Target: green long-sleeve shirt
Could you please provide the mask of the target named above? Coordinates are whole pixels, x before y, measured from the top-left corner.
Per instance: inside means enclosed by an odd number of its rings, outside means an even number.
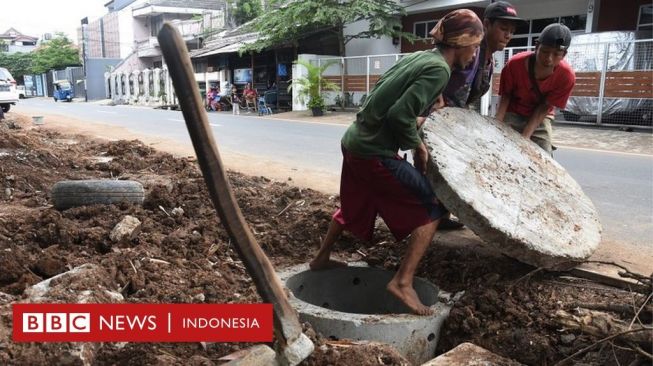
[[[357,114],[357,119],[347,130],[342,139],[342,144],[347,150],[356,155],[366,157],[394,157],[399,149],[407,150],[416,148],[420,142],[416,126],[416,117],[430,107],[447,84],[451,72],[448,65],[438,50],[416,52],[403,58],[384,74],[370,93],[362,108]]]

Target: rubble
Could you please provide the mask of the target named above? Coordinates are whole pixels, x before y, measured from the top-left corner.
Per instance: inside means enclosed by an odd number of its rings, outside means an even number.
[[[507,366],[519,366],[523,364],[497,355],[483,348],[470,343],[463,343],[453,349],[421,365],[422,366]]]
[[[125,215],[122,219],[114,228],[110,234],[110,239],[114,242],[118,242],[124,239],[131,240],[135,238],[139,233],[141,229],[141,221],[137,218],[129,215]]]
[[[35,128],[9,112],[8,117],[25,128],[12,131],[0,124],[0,177],[13,176],[14,200],[8,201],[0,193],[0,291],[8,295],[4,306],[0,300],[0,364],[46,364],[83,363],[80,357],[74,358],[68,344],[55,343],[27,345],[11,342],[11,304],[29,299],[24,291],[53,275],[43,301],[74,302],[82,301],[148,303],[253,303],[261,301],[214,210],[194,158],[180,158],[156,151],[138,141],[109,141],[80,136],[64,135],[52,130],[52,125]],[[641,305],[646,297],[575,278],[553,276],[493,251],[468,230],[438,233],[415,273],[453,293],[464,291],[443,327],[436,354],[444,353],[464,342],[471,342],[492,352],[528,364],[553,364],[596,342],[598,337],[581,333],[569,344],[552,317],[558,309],[572,310],[580,304]],[[268,179],[228,172],[233,192],[255,236],[276,268],[281,269],[307,262],[319,244],[339,203],[339,198]],[[190,360],[220,364],[219,358],[252,344],[214,343],[203,346],[198,343],[129,343],[105,343],[94,355],[95,364],[190,364]],[[50,206],[48,194],[52,185],[63,179],[124,179],[142,182],[146,197],[142,205],[125,202],[108,205],[87,205],[59,211]],[[392,347],[331,340],[309,328],[306,332],[317,348],[305,362],[305,366],[344,365],[409,365]],[[371,266],[396,272],[408,242],[397,242],[383,225],[378,227],[372,242],[361,242],[346,233],[337,244],[336,258],[350,262],[364,260]],[[108,237],[118,221],[127,214],[141,220],[141,232],[133,239],[113,243]],[[574,362],[599,366],[616,358],[610,346],[574,358]],[[637,356],[617,339],[614,351],[621,365],[629,365]],[[114,157],[108,167],[85,164],[89,157],[106,155]],[[183,216],[167,215],[160,208],[184,208]],[[54,277],[78,267],[86,268],[77,274]],[[630,323],[634,314],[613,314]]]

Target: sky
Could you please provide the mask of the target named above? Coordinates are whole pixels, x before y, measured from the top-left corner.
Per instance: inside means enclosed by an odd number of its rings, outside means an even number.
[[[77,42],[77,34],[76,30],[80,25],[81,19],[88,16],[90,20],[99,18],[107,12],[103,5],[110,0],[0,0],[0,33],[4,33],[8,29],[12,27],[24,34],[41,38],[44,33],[64,32],[72,41]]]

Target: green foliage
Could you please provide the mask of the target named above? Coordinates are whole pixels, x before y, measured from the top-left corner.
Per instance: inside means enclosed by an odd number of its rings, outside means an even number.
[[[336,34],[339,40],[341,55],[344,55],[345,45],[351,40],[361,38],[378,38],[382,36],[402,37],[412,42],[416,38],[410,33],[402,32],[400,16],[405,14],[405,9],[393,0],[295,0],[288,3],[278,8],[266,11],[264,16],[258,17],[252,24],[253,30],[258,31],[262,37],[256,42],[243,47],[240,52],[257,51],[287,43],[296,43],[308,32],[325,29]],[[344,25],[364,19],[369,20],[369,28],[358,33],[349,35],[344,35]]]
[[[79,51],[63,33],[57,33],[55,37],[46,43],[43,44],[33,52],[32,69],[33,73],[38,74],[46,72],[50,70],[62,69],[69,66],[76,66],[81,65]]]
[[[308,109],[318,108],[322,110],[324,110],[326,106],[325,103],[324,99],[320,94],[316,97],[311,99],[307,105]]]
[[[4,53],[0,53],[0,65],[7,68],[15,79],[20,81],[24,75],[31,73],[32,59],[32,55],[29,53],[22,53],[18,53],[8,54]]]
[[[340,86],[323,78],[322,75],[327,68],[336,63],[336,61],[327,62],[319,66],[313,64],[306,60],[300,59],[296,63],[306,68],[307,70],[307,75],[303,77],[298,78],[293,81],[294,87],[299,88],[297,99],[304,104],[308,98],[307,108],[318,107],[324,110],[325,102],[321,95],[321,91],[338,91]],[[288,89],[292,90],[293,85],[291,84]]]
[[[237,25],[241,25],[261,15],[262,11],[261,0],[235,0],[231,8],[234,20]]]

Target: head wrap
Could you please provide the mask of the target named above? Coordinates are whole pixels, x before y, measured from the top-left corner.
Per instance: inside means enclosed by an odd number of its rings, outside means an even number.
[[[446,14],[443,18],[439,20],[435,27],[431,30],[430,34],[434,39],[434,43],[439,44],[444,44],[453,47],[464,47],[480,43],[483,38],[483,24],[477,15],[473,11],[466,9],[459,9]]]

